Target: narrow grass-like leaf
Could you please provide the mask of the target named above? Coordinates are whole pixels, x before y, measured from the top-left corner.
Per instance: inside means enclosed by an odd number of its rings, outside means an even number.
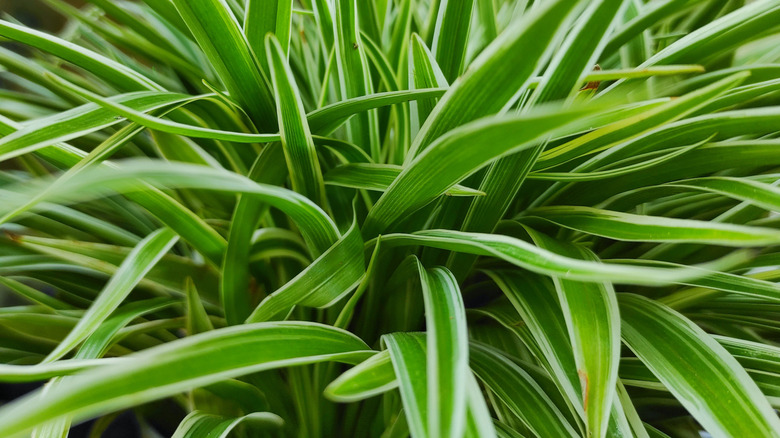
[[[369,95],[373,87],[364,48],[362,46],[360,31],[358,24],[358,15],[357,0],[335,0],[335,16],[333,22],[335,38],[335,51],[340,90],[342,99],[352,98]],[[349,122],[349,141],[359,145],[377,162],[380,157],[377,111],[370,110],[359,114]]]
[[[483,381],[489,389],[497,395],[501,400],[536,436],[575,437],[580,436],[572,427],[536,382],[521,368],[492,348],[481,344],[471,343],[471,365],[479,379]]]
[[[199,333],[206,332],[214,329],[212,324],[204,307],[195,285],[191,278],[187,277],[184,287],[186,295],[187,315],[187,323],[186,327],[188,335],[193,335]]]
[[[129,193],[128,198],[132,199],[151,212],[164,224],[175,231],[196,248],[209,260],[214,263],[221,259],[225,244],[224,239],[199,217],[168,195],[159,190],[148,186],[147,190]],[[89,154],[65,144],[56,144],[52,147],[38,150],[38,154],[58,165],[65,166],[75,166]],[[0,134],[7,135],[22,129],[20,125],[11,121],[0,118]],[[24,204],[17,204],[17,209]],[[3,215],[7,214],[9,210],[5,210]]]
[[[83,359],[83,360],[99,358],[103,356],[113,343],[118,341],[120,331],[128,325],[135,319],[147,314],[169,307],[176,302],[164,297],[132,302],[117,309],[113,315],[104,322],[87,338],[74,356],[74,360]],[[87,316],[89,312],[83,315]]]
[[[87,104],[60,114],[40,119],[33,123],[3,137],[0,141],[0,160],[4,160],[60,142],[69,140],[111,126],[120,122],[111,112],[103,110],[94,104]],[[139,92],[126,94],[114,99],[141,111],[146,111],[182,102],[189,98],[185,95],[170,93],[161,93]]]
[[[376,242],[375,246],[365,273],[360,283],[355,291],[341,310],[334,324],[335,327],[345,329],[350,323],[355,315],[356,309],[362,297],[368,289],[374,274],[379,268],[378,264],[379,262],[381,246],[381,236]]]
[[[686,7],[699,1],[700,0],[663,0],[647,5],[641,10],[641,14],[632,18],[627,22],[618,27],[610,38],[609,42],[604,49],[604,55],[608,56],[614,53],[622,46],[665,17],[673,14]]]
[[[35,47],[45,52],[50,53],[87,70],[110,83],[115,84],[121,91],[138,91],[145,90],[164,91],[162,87],[139,73],[117,62],[88,49],[39,31],[0,19],[0,36]]]
[[[426,314],[428,409],[428,424],[430,436],[462,436],[466,411],[466,386],[462,383],[468,379],[468,338],[465,311],[459,288],[453,274],[443,268],[436,268],[424,271],[420,266],[421,282]]]
[[[471,437],[492,438],[497,436],[493,420],[485,399],[473,373],[469,372],[467,386],[467,406],[466,431],[464,436]]]
[[[314,144],[295,80],[284,55],[282,47],[274,36],[268,36],[265,40],[265,47],[274,89],[280,127],[281,140],[288,167],[293,189],[322,206],[326,205],[326,197],[322,174]]]
[[[233,429],[242,424],[244,424],[248,429],[256,431],[266,429],[273,429],[281,427],[284,422],[282,418],[275,414],[268,412],[257,412],[235,418],[229,418],[198,411],[193,411],[186,417],[182,421],[177,429],[171,438],[196,438],[200,437],[227,438]]]
[[[706,60],[753,39],[759,36],[768,29],[776,26],[780,17],[780,6],[771,0],[764,0],[751,3],[711,22],[675,42],[648,59],[642,66],[683,62]]]
[[[677,312],[641,296],[625,294],[619,297],[622,322],[622,335],[625,342],[675,396],[707,431],[718,436],[743,436],[757,433],[767,437],[779,435],[780,421],[762,393],[735,359],[707,333]]]
[[[422,88],[415,90],[392,91],[372,94],[340,101],[308,113],[308,122],[312,132],[323,135],[327,135],[331,133],[352,116],[360,112],[408,101],[431,99],[442,96],[446,90],[442,88]]]
[[[249,262],[252,236],[255,230],[261,213],[265,207],[249,195],[240,195],[234,209],[229,233],[227,246],[222,261],[222,273],[220,285],[220,295],[222,304],[228,324],[238,324],[244,321],[251,311],[251,304],[249,290],[250,279]],[[284,158],[281,143],[271,143],[259,154],[248,174],[248,178],[254,181],[266,183],[278,183],[286,178],[286,166],[279,165]]]
[[[773,245],[780,243],[780,231],[768,228],[755,227],[700,221],[639,215],[591,208],[582,206],[549,206],[528,211],[529,216],[538,217],[561,226],[586,233],[616,240],[656,242],[677,242],[700,243],[740,247]]]
[[[616,177],[646,170],[652,167],[660,165],[675,159],[709,142],[711,138],[701,141],[689,146],[684,146],[665,154],[645,160],[640,160],[641,157],[637,157],[637,163],[605,170],[588,172],[532,172],[527,177],[528,179],[539,180],[548,180],[566,182],[571,182],[590,181]]]
[[[148,115],[121,104],[112,102],[82,88],[62,83],[65,87],[77,94],[103,107],[120,116],[146,127],[169,133],[201,138],[210,138],[220,140],[248,143],[277,141],[279,137],[274,134],[253,134],[237,132],[224,131],[179,123]],[[183,99],[181,103],[185,103],[210,97],[208,94],[204,96],[196,96]],[[118,120],[116,115],[114,121]]]
[[[131,303],[117,310],[116,314],[107,320],[85,340],[83,344],[74,357],[74,360],[83,360],[96,359],[102,357],[116,339],[119,331],[135,319],[143,315],[169,306],[173,304],[171,300],[164,298],[159,298]],[[33,432],[33,436],[44,438],[49,437],[56,438],[66,435],[71,425],[71,419],[65,416],[37,427]],[[59,377],[49,381],[45,387],[44,391],[62,383],[65,377]]]
[[[269,85],[254,57],[237,21],[223,0],[173,0],[176,8],[232,97],[245,109],[259,129],[273,132],[277,130],[276,113]]]
[[[683,282],[707,276],[713,272],[707,268],[719,268],[730,265],[743,257],[737,254],[734,259],[723,260],[714,265],[694,266],[677,269],[668,269],[594,262],[566,257],[512,237],[501,235],[462,232],[447,230],[430,230],[406,234],[383,235],[382,240],[386,246],[407,245],[417,245],[487,256],[493,256],[533,272],[566,279],[594,282],[609,281],[622,284],[659,285]]]
[[[426,354],[425,337],[418,334],[406,333],[393,333],[381,337],[389,351],[394,371],[399,383],[399,387],[404,408],[404,413],[409,425],[409,430],[413,438],[422,438],[430,436],[429,431],[429,422],[428,399],[426,377]]]
[[[679,187],[688,189],[705,191],[722,195],[735,199],[748,202],[759,207],[764,208],[770,211],[780,211],[780,189],[776,186],[748,179],[743,179],[724,177],[709,177],[678,181],[666,185],[672,187]]]
[[[557,384],[573,410],[584,420],[585,414],[582,403],[582,393],[566,322],[561,312],[561,308],[550,280],[512,271],[502,270],[486,272],[498,285],[522,318],[523,322],[531,333],[542,355],[540,359],[552,378]]]
[[[360,189],[379,191],[385,191],[401,173],[403,168],[397,165],[364,163],[355,163],[336,167],[325,174],[325,184]],[[460,185],[456,184],[443,193],[448,196],[484,196],[483,192]]]
[[[583,122],[577,118],[582,113],[558,112],[532,116],[507,116],[486,118],[463,126],[447,133],[405,166],[404,170],[370,211],[363,228],[364,235],[370,236],[383,232],[394,225],[397,220],[424,206],[451,187],[495,158],[533,146],[533,142],[553,133],[564,134],[568,129],[575,130],[572,125]],[[480,148],[467,147],[474,144],[481,144]]]
[[[432,87],[448,87],[448,83],[441,70],[437,64],[433,55],[417,33],[412,35],[412,39],[409,51],[409,78],[408,80],[410,88],[421,89]],[[410,102],[411,134],[412,138],[416,138],[421,126],[423,125],[437,103],[437,99],[422,99]]]
[[[325,213],[309,200],[288,190],[271,185],[257,184],[242,176],[210,167],[189,165],[181,163],[166,163],[143,160],[142,162],[124,163],[121,167],[92,169],[83,172],[77,177],[69,179],[66,184],[62,184],[49,190],[46,197],[59,196],[59,201],[70,201],[85,200],[105,194],[108,189],[120,192],[143,189],[141,182],[169,187],[192,188],[237,192],[260,197],[270,205],[277,207],[289,214],[297,220],[308,243],[322,252],[338,239],[338,232],[332,221]],[[36,193],[37,186],[17,191],[0,209],[0,215],[27,199],[21,192]]]
[[[561,186],[554,186],[535,202],[539,205],[551,204],[594,205],[611,200],[613,196],[625,193],[627,197],[633,189],[702,176],[729,169],[754,169],[757,162],[772,166],[780,160],[772,152],[778,143],[774,140],[749,140],[708,144],[690,152],[686,160],[672,161],[661,167],[595,182],[589,181]],[[753,115],[742,112],[738,115],[733,112],[694,118],[676,123],[626,143],[626,149],[621,148],[604,151],[603,155],[594,157],[592,162],[577,167],[576,172],[588,171],[625,158],[626,156],[668,147],[684,146],[711,136],[714,129],[719,133],[726,131],[728,137],[750,134],[757,135],[774,131],[773,126],[780,118],[774,114],[775,110],[761,108],[761,115]],[[601,188],[597,193],[592,190],[595,184]]]
[[[613,143],[631,138],[645,131],[658,126],[665,122],[677,120],[694,111],[744,81],[748,75],[738,73],[655,108],[622,120],[617,121],[572,140],[560,146],[546,150],[541,156],[535,169],[542,169],[552,167],[589,153],[597,152],[610,147]]]
[[[559,300],[566,323],[579,377],[588,435],[605,437],[614,398],[620,354],[620,318],[614,290],[609,282],[593,282],[587,283],[568,280],[558,277],[553,277]],[[541,248],[547,249],[564,256],[592,261],[598,263],[597,257],[586,249],[550,238],[540,233],[529,230],[529,234],[537,245]]]
[[[364,343],[352,334],[330,327],[306,322],[285,323],[279,322],[244,325],[220,329],[170,342],[127,357],[120,362],[83,373],[51,389],[43,399],[35,393],[0,408],[0,436],[15,436],[42,422],[65,415],[72,415],[76,421],[119,410],[140,403],[166,397],[191,388],[208,385],[226,379],[269,369],[327,361],[358,362],[372,353]]]
[[[466,48],[469,36],[469,31],[472,19],[472,9],[475,1],[449,0],[440,0],[437,19],[434,31],[432,51],[439,66],[448,82],[453,82],[460,74],[464,64],[466,53]]]
[[[408,105],[405,103],[392,107],[392,111],[390,123],[397,127],[398,132],[397,136],[398,140],[387,153],[387,161],[393,163],[399,163],[403,162],[403,156],[409,148],[410,139]],[[396,91],[402,88],[387,58],[382,52],[381,48],[368,37],[363,35],[363,43],[366,50],[367,57],[371,61],[371,65],[379,72],[379,75],[385,87],[392,91]],[[410,3],[405,0],[404,4]]]
[[[622,1],[616,0],[591,1],[579,18],[576,24],[552,59],[536,89],[525,106],[525,111],[533,104],[541,104],[558,100],[567,100],[583,81],[583,77],[591,70],[604,43],[604,37],[621,8]],[[484,197],[472,200],[460,226],[461,231],[492,232],[515,198],[530,171],[544,148],[544,141],[529,150],[521,151],[509,156],[502,157],[490,166],[480,184],[480,189],[488,194]],[[467,272],[475,258],[462,254],[452,254],[447,265],[459,272]]]
[[[344,236],[309,266],[289,282],[263,300],[248,318],[246,322],[260,322],[284,317],[295,304],[308,307],[327,307],[333,304],[357,286],[365,272],[365,262],[363,252],[363,244],[357,224],[353,224]]]
[[[273,33],[279,42],[283,56],[286,61],[289,50],[292,27],[291,23],[293,4],[293,0],[250,0],[246,2],[243,29],[248,44],[266,70],[266,74],[270,72],[267,59],[262,56],[265,51],[265,38],[268,33]]]
[[[45,293],[9,277],[0,276],[0,284],[9,289],[18,295],[34,303],[42,305],[54,310],[70,309],[72,307],[53,297],[50,296]]]
[[[481,53],[479,57],[473,61],[459,82],[453,85],[442,98],[416,136],[412,144],[406,162],[410,162],[436,139],[454,128],[482,117],[499,112],[515,95],[518,91],[538,70],[552,51],[551,43],[559,28],[565,25],[568,15],[577,5],[579,1],[557,0],[546,3],[515,22]],[[518,65],[505,63],[507,59],[516,59],[520,56],[526,61]]]
[[[0,364],[0,381],[5,382],[19,383],[41,381],[56,377],[74,374],[99,367],[105,366],[109,366],[122,363],[125,360],[121,358],[111,358],[98,360],[94,359],[70,360],[63,360],[50,363],[35,365],[20,365]]]
[[[345,372],[325,388],[325,395],[332,400],[340,402],[354,402],[378,395],[397,388],[398,384],[392,364],[389,350],[384,350]]]
[[[148,237],[138,244],[128,256],[87,312],[81,318],[78,324],[45,360],[47,362],[53,361],[62,357],[78,344],[83,341],[97,330],[105,319],[116,309],[145,275],[175,243],[178,237],[170,229],[161,229]]]

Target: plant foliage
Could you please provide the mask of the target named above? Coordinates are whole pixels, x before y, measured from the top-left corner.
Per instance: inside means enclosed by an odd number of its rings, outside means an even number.
[[[79,8],[64,0],[34,0],[66,18],[66,28],[53,35],[3,15],[0,29],[0,383],[46,382],[42,388],[0,407],[0,436],[63,437],[76,424],[92,419],[95,437],[122,412],[131,411],[145,436],[466,437],[694,437],[780,437],[780,220],[780,4],[773,0],[89,0]]]

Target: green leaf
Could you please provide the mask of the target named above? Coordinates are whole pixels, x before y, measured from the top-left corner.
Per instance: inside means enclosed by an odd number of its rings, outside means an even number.
[[[327,172],[324,177],[327,185],[377,191],[385,191],[401,173],[404,168],[398,165],[386,164],[360,163],[351,163],[336,167]],[[460,185],[456,184],[443,193],[448,196],[484,196],[484,192]]]
[[[20,365],[0,364],[0,381],[5,382],[18,383],[40,381],[56,377],[79,373],[94,368],[122,363],[125,360],[121,358],[112,358],[110,359],[82,359],[62,360],[50,363],[35,365]]]
[[[514,308],[521,317],[523,323],[529,330],[541,355],[539,359],[559,388],[560,392],[564,395],[571,409],[581,418],[585,418],[580,380],[566,323],[553,286],[547,279],[520,272],[504,270],[485,271],[508,298]],[[491,309],[483,308],[486,314],[506,325]]]
[[[334,324],[335,327],[346,329],[355,315],[356,309],[361,299],[369,287],[372,279],[379,268],[379,263],[381,244],[381,238],[379,238],[376,243],[368,265],[366,271],[357,288],[341,310]]]
[[[470,357],[471,366],[475,373],[485,384],[510,410],[519,420],[537,436],[548,437],[575,437],[580,436],[572,427],[536,382],[524,370],[494,349],[485,345],[471,342]]]
[[[580,85],[585,75],[593,69],[592,65],[596,62],[605,37],[623,2],[618,0],[590,1],[587,9],[582,12],[575,26],[552,59],[535,91],[524,107],[529,108],[531,104],[539,104],[559,100],[567,100]],[[521,188],[528,174],[544,149],[544,141],[529,150],[522,151],[506,157],[502,157],[490,166],[480,184],[480,189],[488,195],[472,201],[460,225],[460,231],[492,232],[496,225],[505,214]],[[467,272],[475,257],[453,254],[448,261],[448,266],[460,272]]]
[[[780,429],[780,421],[759,389],[735,359],[711,337],[688,319],[667,307],[640,296],[629,294],[621,294],[619,300],[622,322],[622,334],[624,341],[707,431],[716,436],[740,436],[760,434],[766,436],[777,436]]]
[[[280,138],[274,134],[252,134],[218,130],[179,123],[148,115],[134,109],[101,97],[82,88],[62,82],[63,86],[74,93],[99,105],[118,115],[113,118],[114,123],[123,117],[148,128],[154,129],[169,133],[201,138],[207,138],[245,143],[267,142],[276,141]],[[209,95],[201,95],[181,99],[182,104],[213,97]]]
[[[669,162],[709,142],[713,137],[707,139],[688,146],[678,148],[665,155],[649,154],[645,156],[651,159],[645,159],[641,156],[634,157],[631,161],[637,161],[633,164],[629,164],[622,167],[598,171],[586,172],[533,172],[528,175],[526,179],[539,180],[548,180],[566,182],[570,182],[591,181],[627,175],[636,172],[647,170],[652,167]]]
[[[44,362],[49,362],[59,359],[95,332],[106,319],[124,300],[138,283],[148,272],[170,249],[176,242],[178,237],[170,229],[162,229],[153,233],[138,244],[122,263],[116,273],[67,337],[47,357]]]
[[[373,89],[371,77],[359,30],[357,0],[336,0],[333,26],[335,37],[335,52],[339,83],[339,88],[342,100],[369,95]],[[349,122],[348,138],[351,142],[359,145],[370,154],[375,161],[379,161],[380,157],[379,144],[378,123],[376,111],[370,110],[359,114]]]
[[[435,142],[409,163],[371,210],[364,224],[363,231],[365,236],[372,236],[391,228],[400,219],[426,205],[451,187],[495,158],[533,146],[535,142],[546,136],[574,131],[574,126],[581,122],[581,112],[561,112],[514,116],[491,117],[479,120],[450,131]],[[481,144],[480,148],[468,147],[475,144]]]
[[[646,66],[679,62],[697,62],[710,59],[724,52],[731,50],[759,36],[768,29],[775,27],[780,17],[780,6],[770,0],[763,0],[750,3],[695,30],[657,53],[644,62],[641,66]]]
[[[284,422],[282,418],[275,414],[268,412],[256,412],[241,417],[233,418],[229,418],[198,411],[193,411],[183,419],[179,426],[172,436],[174,438],[194,438],[203,437],[226,438],[230,435],[231,431],[241,424],[245,424],[249,429],[255,431],[272,428],[278,428],[282,426]]]
[[[51,388],[43,399],[37,392],[0,408],[0,435],[11,436],[23,433],[39,423],[65,415],[71,415],[78,421],[126,408],[141,403],[166,397],[196,387],[203,386],[234,377],[275,368],[326,361],[359,362],[372,352],[356,337],[346,332],[326,326],[306,322],[286,323],[278,322],[251,324],[220,329],[181,339],[131,355],[110,366],[104,366],[91,370]]]
[[[419,36],[416,33],[412,35],[411,44],[409,50],[409,86],[416,89],[423,89],[436,86],[445,88],[449,85],[431,52]],[[421,99],[410,103],[411,133],[412,138],[416,138],[421,126],[424,124],[436,105],[438,101],[437,99]]]
[[[204,307],[195,285],[190,276],[186,278],[184,290],[186,294],[187,316],[187,324],[186,329],[188,334],[192,335],[213,330],[214,328]]]
[[[552,42],[560,28],[564,27],[570,14],[580,2],[568,0],[556,0],[547,3],[518,19],[486,48],[482,52],[471,64],[465,74],[447,92],[436,106],[412,143],[406,162],[410,162],[426,149],[438,138],[454,128],[482,117],[497,113],[514,98],[517,92],[542,66],[553,50]],[[508,59],[521,59],[525,61],[518,64],[505,62]]]
[[[415,90],[391,91],[352,98],[343,100],[308,113],[308,123],[312,132],[322,135],[327,135],[333,132],[351,116],[358,113],[380,107],[409,101],[430,99],[442,96],[446,90],[442,88],[423,88]]]
[[[120,122],[113,113],[105,110],[94,104],[86,104],[65,112],[37,120],[0,139],[0,161],[4,160],[48,146],[75,138],[111,126]],[[172,93],[139,92],[126,94],[114,99],[140,111],[147,111],[182,102],[190,98],[185,95]]]
[[[468,373],[467,402],[466,432],[463,436],[470,437],[478,437],[491,438],[496,437],[496,432],[490,412],[475,377],[472,373]]]
[[[579,377],[588,435],[605,437],[614,398],[620,355],[620,319],[615,292],[611,284],[607,282],[592,282],[588,283],[573,281],[558,277],[553,277],[559,300],[567,326]],[[558,254],[576,259],[590,260],[598,264],[598,258],[587,249],[550,238],[546,235],[528,230],[529,234],[539,247],[553,251]]]
[[[159,190],[149,187],[148,190],[130,193],[127,196],[141,205],[148,210],[164,224],[175,231],[197,249],[208,259],[213,262],[220,260],[225,244],[224,239],[199,217],[168,195]],[[65,144],[56,144],[52,147],[38,150],[38,154],[58,165],[72,167],[89,154]],[[21,129],[21,126],[9,120],[7,124],[0,118],[0,134],[7,135]],[[29,201],[24,204],[17,204],[17,210],[20,205],[29,205]],[[107,162],[102,165],[107,166]],[[4,215],[9,212],[5,211]]]
[[[99,77],[116,86],[122,91],[139,91],[144,90],[165,91],[162,87],[139,73],[117,62],[88,49],[39,31],[0,19],[0,36],[20,43],[29,45],[56,56],[83,68]]]
[[[39,304],[54,310],[68,309],[72,307],[50,296],[45,293],[9,277],[0,276],[0,284],[1,284],[16,294],[33,303]]]
[[[275,132],[278,128],[272,93],[267,80],[260,69],[236,19],[223,0],[172,0],[177,10],[230,94],[248,113],[257,127],[265,131]]]
[[[718,223],[709,221],[700,221],[631,214],[580,206],[551,206],[534,209],[527,212],[530,218],[540,218],[563,227],[590,234],[617,240],[652,242],[684,242],[741,247],[750,246],[766,246],[780,243],[780,231],[768,228]]]
[[[117,342],[119,337],[119,332],[137,318],[149,313],[155,312],[170,306],[176,302],[166,298],[162,297],[152,299],[133,302],[116,309],[113,315],[104,322],[87,338],[74,356],[74,359],[94,359],[102,357],[111,346],[113,342]],[[81,317],[83,318],[88,316],[89,311]]]
[[[59,202],[83,201],[104,194],[109,189],[119,192],[140,190],[144,187],[142,183],[161,185],[168,187],[193,188],[244,193],[261,198],[270,205],[278,208],[290,215],[297,221],[308,244],[322,252],[338,239],[338,231],[330,218],[318,207],[309,200],[286,189],[274,186],[255,183],[243,176],[215,168],[178,163],[167,163],[151,160],[142,160],[134,162],[126,162],[119,166],[112,168],[105,167],[89,169],[55,187],[51,187],[39,201],[56,197]],[[15,190],[0,210],[1,215],[27,199],[22,193],[36,194],[40,188],[26,184],[24,189]],[[35,186],[46,185],[45,180]]]
[[[664,0],[644,5],[641,10],[641,14],[632,18],[627,22],[619,26],[611,36],[609,42],[604,49],[604,55],[608,56],[614,53],[622,46],[650,27],[657,23],[662,19],[679,11],[687,6],[697,3],[700,0]]]
[[[321,206],[326,205],[326,197],[322,174],[318,159],[296,83],[278,40],[270,34],[265,40],[265,47],[276,98],[277,114],[280,121],[280,134],[293,189],[314,201]]]
[[[660,285],[690,281],[697,278],[705,277],[714,273],[711,269],[730,265],[742,257],[737,253],[733,259],[728,258],[711,265],[690,266],[677,269],[669,269],[608,263],[600,263],[563,256],[510,236],[490,234],[469,233],[447,230],[429,230],[416,232],[412,234],[389,234],[382,237],[383,244],[390,246],[423,246],[495,257],[536,273],[572,280],[595,282],[608,281],[621,284]]]
[[[288,57],[292,27],[291,18],[292,20],[293,0],[250,0],[246,2],[243,29],[248,44],[263,66],[267,74],[270,73],[268,60],[261,55],[265,52],[265,38],[268,33],[274,34],[278,41],[284,58]]]
[[[408,105],[403,104],[392,107],[391,122],[398,131],[397,138],[399,139],[388,149],[386,160],[393,163],[399,163],[403,162],[403,157],[408,149],[410,140]],[[366,52],[366,54],[372,65],[379,73],[381,80],[388,89],[392,91],[396,91],[402,88],[389,62],[379,46],[367,36],[363,34],[362,39]],[[409,0],[404,1],[404,8],[408,9]]]
[[[688,153],[685,160],[674,160],[661,167],[595,182],[590,181],[553,188],[538,199],[538,205],[564,203],[578,205],[593,205],[610,200],[613,196],[625,193],[629,194],[631,190],[657,184],[710,175],[714,172],[730,169],[755,169],[757,162],[772,166],[778,160],[772,152],[777,142],[773,140],[747,140],[722,142],[707,144]],[[627,157],[659,149],[688,145],[705,139],[717,131],[717,137],[726,138],[746,135],[757,136],[774,131],[774,127],[780,118],[773,107],[735,112],[727,112],[693,118],[666,126],[627,142],[620,148],[608,150],[593,158],[593,162],[579,167],[576,171],[584,171],[604,166]]]
[[[332,305],[356,287],[362,279],[365,272],[365,261],[363,253],[363,245],[358,226],[354,223],[344,236],[303,271],[278,290],[266,297],[257,307],[248,318],[246,322],[260,322],[284,317],[295,304],[307,307],[327,307]]]
[[[472,15],[473,1],[449,0],[439,0],[438,15],[434,30],[432,51],[435,55],[436,60],[448,82],[452,83],[461,74],[465,59]]]
[[[343,402],[353,402],[363,400],[389,391],[398,387],[399,383],[395,376],[389,350],[384,350],[345,372],[327,386],[325,390],[325,396],[334,401]]]
[[[393,333],[382,336],[382,340],[389,351],[396,377],[398,381],[405,414],[412,438],[420,438],[430,436],[429,429],[428,393],[426,378],[426,358],[425,337],[409,333]]]
[[[165,298],[159,298],[131,303],[117,310],[115,315],[105,322],[87,338],[74,357],[75,360],[88,360],[102,357],[116,339],[119,331],[135,319],[143,315],[170,306],[173,302]],[[66,416],[43,424],[33,431],[33,436],[45,437],[50,436],[56,438],[66,435],[71,425],[71,419]],[[48,381],[46,388],[51,388],[62,383],[64,377],[59,377]]]
[[[540,157],[534,169],[538,170],[552,167],[589,154],[611,148],[619,148],[624,147],[625,142],[650,129],[660,126],[671,126],[663,124],[680,119],[698,109],[719,96],[738,85],[749,75],[743,72],[735,74],[659,106],[629,117],[618,120],[554,148],[547,149]],[[711,127],[708,136],[718,129]]]
[[[220,295],[222,304],[228,324],[232,325],[242,323],[250,313],[251,307],[249,288],[250,275],[249,268],[249,262],[252,236],[256,228],[260,216],[266,207],[250,195],[240,195],[234,209],[230,227],[227,245],[222,263],[222,273],[220,285]],[[257,157],[247,177],[254,181],[272,184],[278,183],[286,178],[286,167],[279,164],[284,158],[281,144],[272,142]]]
[[[708,177],[688,180],[677,181],[665,185],[671,187],[677,187],[714,193],[747,202],[770,211],[780,211],[780,189],[776,186],[749,179],[724,177]]]
[[[466,410],[466,387],[462,383],[468,379],[468,337],[465,310],[457,282],[452,274],[444,268],[424,270],[419,265],[420,278],[425,307],[426,320],[427,370],[427,390],[428,432],[430,436],[462,436]]]

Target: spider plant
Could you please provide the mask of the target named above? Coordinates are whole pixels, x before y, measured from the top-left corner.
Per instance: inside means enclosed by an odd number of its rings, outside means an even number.
[[[55,35],[26,26],[6,14],[0,22],[0,228],[0,383],[41,382],[43,388],[0,407],[0,436],[63,437],[73,425],[94,419],[91,436],[99,436],[121,412],[132,412],[144,436],[459,437],[780,437],[780,392],[780,220],[780,4],[775,0],[94,0],[79,8],[64,0],[29,0],[64,16],[68,25]]]

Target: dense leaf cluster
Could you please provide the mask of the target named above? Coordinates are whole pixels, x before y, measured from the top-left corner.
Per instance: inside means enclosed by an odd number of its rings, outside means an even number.
[[[175,437],[233,436],[376,437],[692,437],[780,437],[780,256],[780,135],[780,2],[771,0],[92,0],[78,9],[64,0],[34,0],[67,18],[67,27],[55,36],[4,17],[1,26],[0,75],[0,382],[48,382],[39,391],[0,407],[0,436],[65,437],[72,425],[94,418],[93,436],[98,436],[120,413],[131,409],[146,437],[173,432]]]

